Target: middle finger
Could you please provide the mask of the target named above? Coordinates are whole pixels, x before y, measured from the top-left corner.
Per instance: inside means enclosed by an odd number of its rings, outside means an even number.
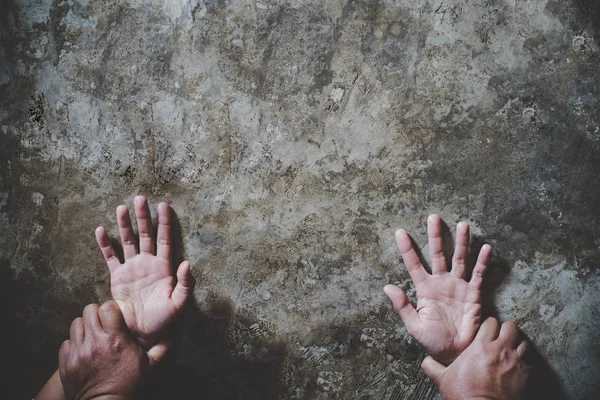
[[[136,196],[134,200],[135,212],[137,221],[139,236],[140,248],[140,252],[154,254],[153,229],[151,216],[147,200],[144,196]]]
[[[442,274],[447,272],[446,263],[443,248],[443,243],[441,221],[439,215],[434,214],[429,216],[427,223],[427,229],[429,249],[432,274]]]
[[[464,278],[466,266],[466,259],[468,250],[469,240],[469,226],[466,222],[461,222],[457,225],[456,234],[456,242],[455,249],[453,257],[453,263],[451,273],[455,276],[460,278]]]

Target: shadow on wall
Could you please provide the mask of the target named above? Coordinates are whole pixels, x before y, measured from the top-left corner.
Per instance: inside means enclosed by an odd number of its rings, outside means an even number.
[[[535,338],[530,338],[524,337],[529,343],[527,358],[527,363],[532,367],[529,381],[526,399],[531,400],[567,400],[566,393],[561,385],[559,376],[557,374],[535,346]],[[498,312],[494,302],[495,295],[497,290],[508,275],[510,268],[507,261],[499,257],[494,257],[491,265],[487,273],[482,290],[484,294],[483,305],[483,318],[492,317],[498,318]],[[481,242],[474,247],[480,247],[485,243]],[[522,301],[527,301],[527,299],[522,299]]]
[[[280,384],[280,375],[286,355],[286,345],[281,342],[271,342],[264,337],[248,335],[256,328],[257,322],[247,317],[236,315],[231,303],[226,300],[214,298],[208,312],[203,312],[194,304],[190,304],[181,323],[175,349],[158,368],[145,387],[143,399],[160,399],[173,398],[182,399],[203,398],[219,400],[240,399],[272,399],[281,398],[283,388]]]
[[[596,40],[600,40],[600,6],[597,0],[575,0],[574,3],[579,9],[581,16],[582,21],[585,21],[593,31],[596,38]],[[588,27],[582,26],[583,29]]]
[[[174,328],[175,332],[173,350],[155,370],[144,386],[143,399],[191,399],[204,398],[214,400],[265,400],[287,398],[291,389],[288,382],[297,378],[287,376],[289,357],[286,343],[280,340],[260,321],[252,316],[236,311],[231,301],[214,294],[208,296],[207,307],[202,309],[192,301],[188,305],[181,320]],[[9,264],[5,261],[0,264],[0,290],[1,297],[0,314],[8,329],[1,329],[3,343],[11,343],[2,360],[8,372],[4,393],[10,393],[11,398],[25,398],[25,392],[31,392],[31,383],[26,384],[23,380],[27,366],[33,359],[22,358],[23,345],[19,333],[22,329],[14,315],[13,308],[15,299],[20,298],[14,292],[24,289],[12,278]],[[567,398],[560,384],[560,379],[533,344],[529,353],[529,363],[534,366],[527,399],[562,400]],[[507,261],[494,258],[486,281],[484,307],[484,317],[497,315],[497,310],[493,303],[494,292],[510,272]],[[183,238],[178,218],[173,214],[173,231],[174,265],[179,265],[183,257]],[[475,237],[470,255],[470,266],[474,265],[474,261],[484,241]],[[315,388],[308,386],[304,395],[306,399],[315,398]]]
[[[534,340],[527,338],[530,343],[528,350],[528,362],[532,367],[527,395],[526,399],[537,400],[567,400],[567,397],[560,383],[560,379],[558,375],[552,368],[544,358],[534,344]]]
[[[250,316],[237,313],[230,301],[213,294],[208,299],[208,311],[203,311],[196,303],[190,303],[179,326],[175,327],[177,331],[175,348],[157,369],[154,376],[147,382],[143,398],[152,399],[174,398],[189,399],[202,397],[218,400],[241,399],[273,399],[284,398],[289,391],[285,386],[283,374],[287,357],[287,345],[269,335],[268,329],[263,330],[259,321]],[[531,345],[528,361],[533,367],[528,399],[562,400],[567,398],[557,375],[535,347]],[[484,291],[484,317],[498,316],[493,301],[495,291],[511,271],[506,260],[494,258]],[[173,221],[174,264],[178,265],[183,258],[182,252],[183,248],[181,228],[175,215]],[[473,266],[479,251],[485,242],[480,238],[474,237],[469,257],[469,265]],[[449,235],[449,228],[444,226],[445,235]]]
[[[24,299],[28,299],[35,287],[29,279],[16,278],[9,258],[0,258],[0,343],[2,347],[2,359],[0,363],[1,376],[0,380],[1,398],[28,398],[32,392],[32,385],[36,390],[37,382],[27,381],[31,370],[37,368],[34,352],[28,344],[26,333],[27,322],[16,311],[23,308]],[[0,84],[0,108],[10,109],[15,120],[28,109],[26,105],[34,91],[34,81],[23,77],[19,70],[21,63],[17,53],[20,44],[24,42],[18,9],[13,0],[1,0],[0,5],[0,69],[9,75],[10,81]],[[19,179],[21,150],[19,139],[10,132],[4,133],[0,132],[0,192],[8,193],[8,204],[2,207],[10,208],[15,201],[14,192],[18,189]],[[3,220],[0,224],[0,229],[11,229]],[[4,242],[5,250],[12,250],[12,244]],[[4,125],[9,123],[6,119],[1,121]]]
[[[526,399],[531,400],[568,400],[566,394],[560,382],[560,378],[547,361],[535,346],[535,338],[524,338],[529,341],[527,359],[527,363],[532,367],[529,381]],[[508,262],[500,257],[494,256],[492,263],[486,274],[486,278],[482,290],[484,294],[483,305],[483,318],[492,317],[498,318],[498,313],[497,308],[494,302],[497,290],[508,275],[510,271],[510,267]],[[476,239],[474,249],[480,248],[485,243],[477,241]],[[472,257],[476,257],[477,253],[473,252]],[[527,301],[527,299],[522,299],[522,301]],[[474,265],[473,261],[470,265]]]
[[[33,361],[24,339],[24,321],[18,318],[14,311],[17,307],[17,302],[29,288],[15,279],[8,260],[0,260],[0,320],[2,324],[0,331],[0,342],[2,346],[2,359],[0,364],[2,371],[0,382],[2,386],[2,394],[16,399],[25,398],[31,393],[30,387],[31,383],[26,380],[28,364]]]
[[[186,399],[204,398],[218,400],[240,399],[263,400],[281,398],[283,388],[281,384],[281,373],[287,354],[287,347],[256,319],[251,316],[236,311],[231,301],[218,295],[208,295],[207,307],[204,312],[194,300],[189,303],[184,311],[182,319],[174,328],[176,332],[173,350],[157,368],[146,384],[142,398],[147,399],[165,399],[169,398]],[[183,237],[180,222],[172,210],[172,223],[173,265],[179,265],[183,260]]]

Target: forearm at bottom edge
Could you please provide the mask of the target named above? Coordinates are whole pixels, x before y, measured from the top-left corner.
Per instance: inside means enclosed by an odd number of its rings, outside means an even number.
[[[58,370],[57,369],[40,391],[35,397],[34,400],[67,400],[64,391],[63,387]]]

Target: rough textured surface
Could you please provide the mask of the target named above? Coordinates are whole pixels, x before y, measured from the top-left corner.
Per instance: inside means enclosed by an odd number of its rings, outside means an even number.
[[[196,300],[181,323],[179,346],[148,398],[195,398],[203,394],[215,399],[433,399],[437,392],[418,369],[423,355],[409,337],[380,290],[392,281],[411,289],[392,237],[395,229],[404,226],[421,246],[426,245],[425,218],[437,211],[451,227],[461,218],[471,223],[476,247],[491,242],[496,256],[488,290],[488,312],[517,321],[559,377],[563,389],[570,399],[595,399],[600,389],[600,343],[598,246],[600,242],[600,96],[599,9],[594,0],[463,0],[205,1],[2,0],[0,8],[0,258],[3,310],[11,338],[12,382],[19,395],[32,395],[56,366],[56,352],[72,320],[87,303],[102,301],[109,297],[107,270],[94,243],[93,230],[101,223],[115,231],[114,207],[141,192],[153,201],[170,200],[181,226],[177,237],[198,281]],[[29,383],[19,387],[16,377]]]

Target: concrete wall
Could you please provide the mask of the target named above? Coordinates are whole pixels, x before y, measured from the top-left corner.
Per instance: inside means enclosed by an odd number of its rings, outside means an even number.
[[[600,81],[598,35],[600,14],[594,0],[397,0],[373,1],[75,0],[3,0],[0,4],[0,264],[8,335],[12,335],[13,375],[28,382],[21,393],[30,396],[56,366],[56,350],[85,304],[109,299],[108,273],[94,242],[94,228],[103,223],[116,235],[114,207],[143,193],[154,203],[169,200],[178,217],[179,256],[190,259],[197,281],[196,302],[183,319],[177,349],[152,393],[205,394],[214,399],[432,399],[438,394],[418,368],[423,355],[409,337],[380,289],[389,282],[412,288],[393,241],[393,231],[404,226],[426,248],[425,218],[437,211],[452,229],[458,220],[470,221],[476,248],[487,241],[494,247],[495,259],[486,291],[486,311],[517,322],[557,373],[564,391],[573,399],[595,398],[600,383],[598,247],[600,243]]]

